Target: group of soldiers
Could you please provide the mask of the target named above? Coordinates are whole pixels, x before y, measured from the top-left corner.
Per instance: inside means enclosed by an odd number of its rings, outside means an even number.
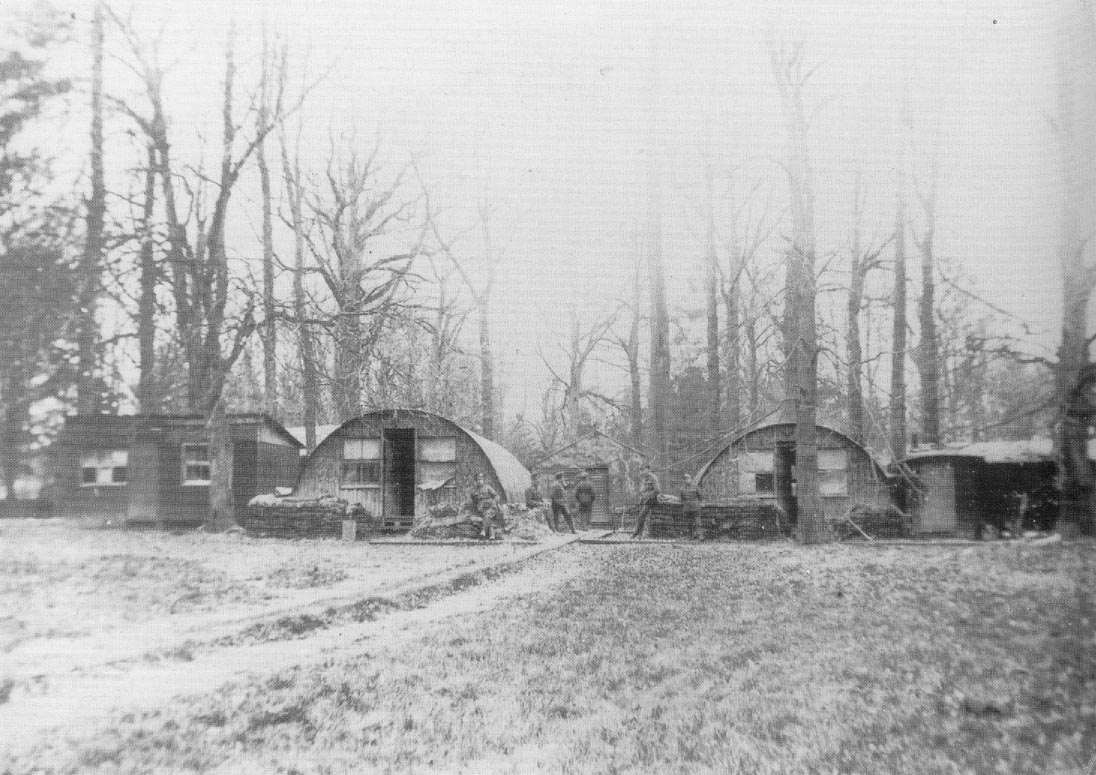
[[[531,509],[543,508],[547,511],[549,527],[555,532],[561,532],[564,521],[572,534],[576,534],[575,522],[568,507],[568,484],[563,472],[557,472],[546,496],[541,490],[538,473],[533,473],[531,486],[525,491],[525,505]],[[486,483],[482,473],[477,473],[470,499],[474,511],[482,520],[481,537],[486,540],[501,540],[502,519],[498,496],[494,489]],[[639,510],[632,539],[641,539],[652,509],[658,504],[661,492],[659,479],[647,464],[641,470],[639,486]],[[679,494],[685,517],[692,525],[695,539],[701,540],[704,536],[700,517],[701,495],[699,488],[690,475],[685,474]],[[583,471],[574,487],[573,496],[578,508],[578,524],[586,530],[590,527],[593,506],[598,495],[590,481],[588,473]]]

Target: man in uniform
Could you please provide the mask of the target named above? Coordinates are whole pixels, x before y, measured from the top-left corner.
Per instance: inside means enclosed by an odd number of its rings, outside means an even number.
[[[544,514],[545,521],[552,530],[551,514],[548,503],[539,487],[539,476],[534,472],[531,476],[531,486],[525,490],[525,504],[528,509]]]
[[[471,495],[471,501],[474,512],[480,516],[482,521],[481,537],[486,540],[501,540],[501,535],[496,534],[496,522],[500,533],[502,528],[497,493],[486,483],[482,473],[476,473],[475,482]]]
[[[585,530],[590,529],[593,502],[596,500],[596,493],[593,486],[590,482],[588,472],[584,471],[580,474],[580,479],[574,490],[574,496],[578,506],[578,524]]]
[[[532,509],[541,508],[545,506],[545,501],[544,496],[539,487],[539,475],[534,472],[531,476],[531,486],[525,490],[525,503],[527,508]]]
[[[637,525],[632,535],[633,539],[640,538],[652,509],[658,502],[658,497],[660,493],[660,485],[657,477],[651,470],[650,465],[644,465],[641,470],[639,502],[640,508],[637,520]]]
[[[576,533],[575,527],[566,505],[567,495],[563,472],[557,472],[555,476],[555,480],[549,494],[551,502],[551,507],[553,527],[557,532],[561,532],[560,527],[559,518],[562,514],[568,525],[571,533]]]
[[[684,482],[679,491],[679,497],[683,508],[683,512],[686,522],[692,525],[694,538],[700,541],[704,538],[700,515],[701,497],[699,488],[690,475],[685,473]]]

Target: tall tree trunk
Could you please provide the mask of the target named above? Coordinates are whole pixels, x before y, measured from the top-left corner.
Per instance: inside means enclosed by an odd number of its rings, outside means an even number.
[[[210,506],[210,519],[207,525],[212,529],[220,531],[236,526],[233,491],[234,446],[232,441],[230,424],[223,399],[218,399],[214,404],[208,420],[209,450],[211,465],[211,479],[209,488]]]
[[[93,51],[91,109],[91,195],[87,204],[85,245],[81,263],[81,284],[78,341],[78,389],[77,410],[79,414],[89,414],[95,411],[98,390],[96,382],[98,334],[95,309],[99,291],[102,264],[104,223],[106,214],[103,149],[103,112],[102,108],[104,40],[104,16],[101,2],[96,2],[93,11]]]
[[[638,240],[632,245],[635,262],[632,280],[632,313],[629,328],[626,352],[628,362],[630,389],[630,414],[632,442],[638,447],[642,448],[644,441],[644,429],[639,351],[640,311],[642,302],[641,287],[641,266],[639,253]]]
[[[335,351],[335,378],[332,384],[333,399],[339,422],[344,422],[359,416],[362,412],[361,402],[362,388],[361,382],[363,366],[361,320],[355,312],[344,308],[336,323],[333,344]]]
[[[900,190],[898,194],[895,233],[895,258],[894,271],[892,351],[891,368],[890,429],[891,449],[897,463],[901,463],[905,459],[907,446],[905,369],[907,326],[907,312],[905,236],[906,225],[904,192]]]
[[[156,291],[158,280],[158,273],[155,261],[152,225],[155,203],[156,181],[156,158],[154,148],[150,145],[148,149],[148,164],[142,208],[142,240],[140,250],[140,295],[138,305],[139,377],[137,396],[140,413],[153,413],[158,409],[154,385],[156,318]]]
[[[819,488],[816,416],[817,394],[817,371],[816,290],[815,275],[814,194],[808,142],[808,124],[802,92],[808,76],[803,73],[800,54],[797,49],[793,54],[773,52],[772,63],[784,110],[789,143],[788,176],[792,218],[792,244],[790,248],[788,268],[788,297],[786,303],[792,308],[785,314],[788,362],[785,387],[786,399],[793,403],[795,414],[795,464],[797,529],[798,539],[804,543],[820,543],[828,538]]]
[[[863,297],[863,289],[866,269],[861,251],[861,209],[862,205],[858,178],[858,182],[854,205],[855,213],[855,223],[850,254],[850,281],[847,302],[847,320],[846,343],[848,363],[847,368],[847,396],[848,436],[858,443],[864,444],[864,411],[861,380],[863,359],[860,329],[860,313]]]
[[[1081,3],[1071,3],[1061,14],[1057,50],[1059,58],[1058,113],[1055,127],[1059,136],[1059,169],[1063,198],[1059,205],[1058,259],[1062,270],[1063,304],[1063,327],[1056,374],[1056,396],[1059,408],[1059,425],[1057,448],[1060,466],[1061,495],[1059,529],[1065,537],[1096,534],[1096,484],[1087,453],[1088,435],[1094,421],[1093,388],[1096,383],[1096,368],[1090,359],[1087,323],[1087,313],[1096,276],[1093,267],[1086,265],[1086,237],[1081,210],[1082,202],[1091,202],[1091,189],[1080,172],[1089,167],[1077,144],[1083,141],[1076,131],[1078,102],[1087,107],[1092,97],[1093,75],[1091,62],[1093,41],[1091,11]]]
[[[274,269],[270,175],[265,154],[265,139],[261,137],[256,148],[256,160],[260,176],[262,205],[263,283],[263,303],[264,319],[261,331],[263,352],[264,382],[264,407],[266,412],[277,418],[278,409],[276,351],[277,347],[277,332],[274,287]],[[268,82],[269,60],[267,30],[265,20],[262,25],[261,70],[257,116],[259,132],[268,125]]]
[[[279,129],[279,141],[285,186],[289,203],[294,243],[293,304],[302,376],[303,419],[306,449],[310,452],[315,448],[317,441],[316,434],[319,388],[317,356],[311,328],[308,323],[308,314],[304,286],[304,259],[305,253],[301,179],[298,153],[290,164],[284,124]],[[284,47],[280,62],[279,82],[284,84],[286,80],[285,73],[288,59]]]
[[[713,174],[710,162],[706,170],[708,203],[705,266],[705,282],[707,337],[708,424],[713,431],[722,425],[722,381],[720,361],[719,311],[718,307],[719,293],[719,273],[715,223]]]
[[[480,325],[479,330],[479,339],[481,374],[481,383],[480,388],[481,398],[482,434],[487,438],[493,440],[495,435],[495,417],[496,413],[494,400],[495,392],[494,360],[491,339],[491,299],[486,293],[478,299]]]
[[[919,319],[921,338],[918,350],[921,385],[921,428],[925,443],[936,448],[941,444],[939,388],[939,342],[936,328],[934,249],[935,223],[936,176],[934,171],[931,193],[924,200],[926,226],[920,246],[922,256],[921,269],[922,290],[919,306]]]
[[[663,171],[662,152],[658,132],[661,119],[660,45],[658,37],[663,31],[656,26],[652,33],[649,84],[648,146],[646,150],[647,202],[646,224],[647,236],[647,257],[650,286],[650,345],[649,402],[651,413],[651,445],[658,456],[657,465],[666,466],[668,453],[667,416],[670,392],[670,364],[669,321],[666,296],[662,248],[662,179]]]
[[[856,443],[864,444],[864,411],[861,381],[863,360],[859,319],[863,295],[864,276],[860,264],[860,258],[855,252],[852,259],[851,276],[847,307],[847,349],[848,353],[847,392],[848,434]]]
[[[742,328],[746,338],[748,362],[747,369],[749,381],[748,416],[752,418],[756,417],[760,408],[760,369],[758,347],[758,340],[756,328],[756,319],[751,315],[746,319]]]
[[[732,247],[728,265],[728,277],[724,300],[726,322],[724,339],[725,353],[726,388],[726,419],[729,430],[737,430],[742,421],[741,398],[740,354],[742,338],[740,330],[741,321],[740,306],[740,281],[742,273],[741,261],[736,248]]]

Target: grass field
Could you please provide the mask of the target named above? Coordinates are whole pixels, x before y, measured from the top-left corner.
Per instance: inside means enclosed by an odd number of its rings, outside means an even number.
[[[439,773],[1086,773],[1096,772],[1096,557],[1093,543],[1027,548],[1001,543],[971,546],[622,545],[609,547],[574,546],[534,561],[548,584],[555,563],[579,563],[582,573],[541,593],[521,594],[479,615],[451,618],[409,634],[403,646],[283,671],[262,680],[233,683],[214,693],[182,698],[153,713],[105,716],[102,729],[90,736],[56,736],[0,772]]]
[[[289,541],[197,532],[130,531],[83,526],[66,520],[0,520],[0,686],[7,676],[54,672],[140,654],[198,636],[213,625],[347,594],[363,595],[443,570],[472,566],[511,551],[509,546],[377,546],[326,539]]]

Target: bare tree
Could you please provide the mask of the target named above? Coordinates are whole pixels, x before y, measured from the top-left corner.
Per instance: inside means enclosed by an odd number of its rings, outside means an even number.
[[[156,347],[156,295],[160,274],[156,261],[154,227],[153,221],[156,197],[156,149],[149,143],[147,150],[147,159],[140,231],[139,265],[140,269],[140,289],[138,303],[137,333],[139,349],[139,378],[137,396],[140,411],[145,414],[152,413],[157,407],[155,379]]]
[[[907,329],[908,324],[906,316],[907,306],[905,236],[906,227],[905,206],[905,194],[900,180],[896,203],[893,309],[892,348],[890,390],[890,439],[891,451],[896,461],[900,462],[905,458],[907,445],[906,406],[906,385],[905,368]]]
[[[277,321],[274,289],[275,279],[272,211],[271,198],[271,178],[265,150],[265,134],[261,131],[269,122],[269,102],[270,90],[269,75],[271,67],[266,20],[264,16],[261,33],[261,69],[256,117],[256,126],[260,136],[256,148],[256,161],[260,177],[262,214],[262,263],[263,291],[262,296],[263,318],[260,334],[263,349],[264,401],[265,411],[273,416],[278,416],[277,369]]]
[[[921,266],[921,295],[919,305],[920,342],[917,353],[921,385],[920,397],[921,409],[921,430],[926,444],[935,447],[941,444],[939,385],[940,378],[939,341],[936,322],[935,283],[935,263],[934,259],[938,178],[938,152],[934,154],[928,191],[918,193],[924,213],[924,228],[918,243],[922,257]]]
[[[94,412],[98,390],[96,375],[98,364],[98,328],[96,318],[96,303],[99,296],[104,248],[104,224],[106,213],[106,191],[104,178],[103,125],[103,89],[104,15],[102,3],[96,1],[93,8],[92,37],[91,113],[91,195],[87,203],[85,243],[82,259],[80,263],[81,285],[77,342],[78,348],[77,410],[81,415]]]
[[[334,371],[331,382],[335,412],[341,422],[361,415],[363,382],[368,362],[383,331],[385,320],[399,302],[399,293],[414,277],[409,270],[421,251],[427,222],[417,211],[417,199],[404,196],[405,168],[385,182],[378,157],[379,149],[375,148],[363,159],[351,147],[344,151],[342,160],[332,159],[327,166],[323,187],[314,181],[303,196],[306,226],[301,232],[313,262],[303,271],[318,274],[326,288],[334,309],[324,322],[331,335],[334,352]]]
[[[570,315],[569,334],[566,345],[563,350],[567,365],[566,373],[561,375],[542,353],[541,358],[551,374],[554,382],[561,386],[563,395],[561,408],[568,430],[573,434],[577,434],[586,422],[588,415],[584,407],[584,400],[598,396],[587,389],[584,379],[586,369],[591,357],[604,341],[615,322],[617,313],[613,312],[597,316],[593,321],[585,322],[573,310]]]
[[[706,168],[706,187],[707,201],[705,245],[705,286],[708,407],[708,423],[711,428],[719,427],[723,418],[722,378],[720,366],[719,308],[720,274],[719,257],[716,244],[715,196],[712,165],[710,161]],[[728,377],[733,383],[733,394],[729,393],[728,400],[737,411],[737,348],[728,348],[735,360],[734,365],[728,364]],[[728,336],[731,336],[732,326],[737,336],[737,315],[731,320],[732,307],[728,306]],[[737,420],[732,420],[732,424],[737,424]]]
[[[141,79],[152,114],[147,118],[123,104],[123,108],[143,129],[154,149],[166,223],[167,279],[173,301],[177,334],[187,367],[187,408],[207,418],[211,467],[209,527],[220,530],[235,523],[231,482],[233,449],[222,392],[229,374],[256,326],[253,295],[238,285],[231,274],[226,238],[230,202],[234,188],[256,148],[285,115],[281,93],[276,95],[267,123],[257,127],[254,136],[242,139],[242,150],[237,151],[241,126],[234,117],[234,88],[236,76],[233,28],[227,33],[221,113],[222,122],[221,161],[211,208],[204,197],[211,181],[199,168],[188,175],[175,167],[162,92],[164,69],[158,64],[156,48],[144,46],[127,23],[111,13],[128,42],[134,60],[133,69]],[[229,303],[235,299],[244,301],[241,309]],[[176,185],[182,185],[185,193],[180,197]]]
[[[846,349],[847,353],[846,395],[848,422],[848,436],[862,445],[865,441],[864,404],[862,386],[864,360],[860,328],[860,317],[864,302],[864,287],[867,274],[881,264],[880,255],[889,240],[877,245],[864,245],[862,232],[863,198],[858,174],[854,203],[854,222],[850,248],[849,285],[847,303]]]
[[[301,369],[303,413],[306,448],[310,451],[316,447],[316,430],[319,408],[319,370],[316,350],[304,285],[305,275],[305,227],[303,215],[303,187],[298,152],[290,159],[284,121],[280,126],[279,137],[284,183],[290,212],[289,222],[294,236],[294,261],[292,269],[293,289],[293,310],[296,336]],[[287,57],[282,53],[280,82],[284,83]]]
[[[432,233],[441,252],[449,258],[472,297],[476,308],[479,325],[480,395],[480,410],[481,432],[488,438],[493,438],[497,420],[495,401],[497,389],[495,377],[495,360],[492,345],[492,325],[495,285],[498,268],[507,253],[507,247],[499,248],[495,243],[496,236],[491,225],[491,201],[485,185],[477,202],[477,220],[474,228],[479,232],[482,249],[479,265],[482,271],[479,281],[475,280],[467,259],[458,256],[454,248],[454,242],[470,230],[451,238],[443,237],[434,217],[430,218]]]
[[[801,48],[797,46],[790,50],[773,48],[771,52],[771,64],[780,93],[790,149],[786,166],[791,204],[792,234],[788,252],[788,271],[785,325],[787,363],[785,376],[786,398],[794,407],[796,422],[795,450],[797,530],[799,540],[805,543],[826,541],[827,534],[819,491],[816,422],[818,349],[815,313],[815,253],[813,181],[808,143],[809,118],[803,92],[811,71],[804,71]]]
[[[1054,123],[1059,143],[1059,173],[1064,195],[1059,207],[1058,258],[1062,273],[1063,301],[1063,328],[1056,369],[1057,403],[1059,407],[1059,428],[1056,449],[1060,461],[1061,495],[1060,530],[1066,536],[1096,533],[1096,484],[1087,453],[1088,436],[1096,414],[1094,395],[1096,370],[1089,356],[1093,337],[1087,335],[1087,314],[1096,280],[1096,265],[1085,255],[1091,234],[1086,232],[1081,204],[1091,201],[1091,186],[1080,172],[1087,167],[1078,145],[1091,149],[1090,139],[1080,136],[1076,129],[1079,100],[1083,97],[1086,105],[1091,103],[1094,79],[1093,46],[1095,40],[1091,11],[1082,2],[1070,2],[1061,13],[1057,50],[1059,58],[1058,111]]]

